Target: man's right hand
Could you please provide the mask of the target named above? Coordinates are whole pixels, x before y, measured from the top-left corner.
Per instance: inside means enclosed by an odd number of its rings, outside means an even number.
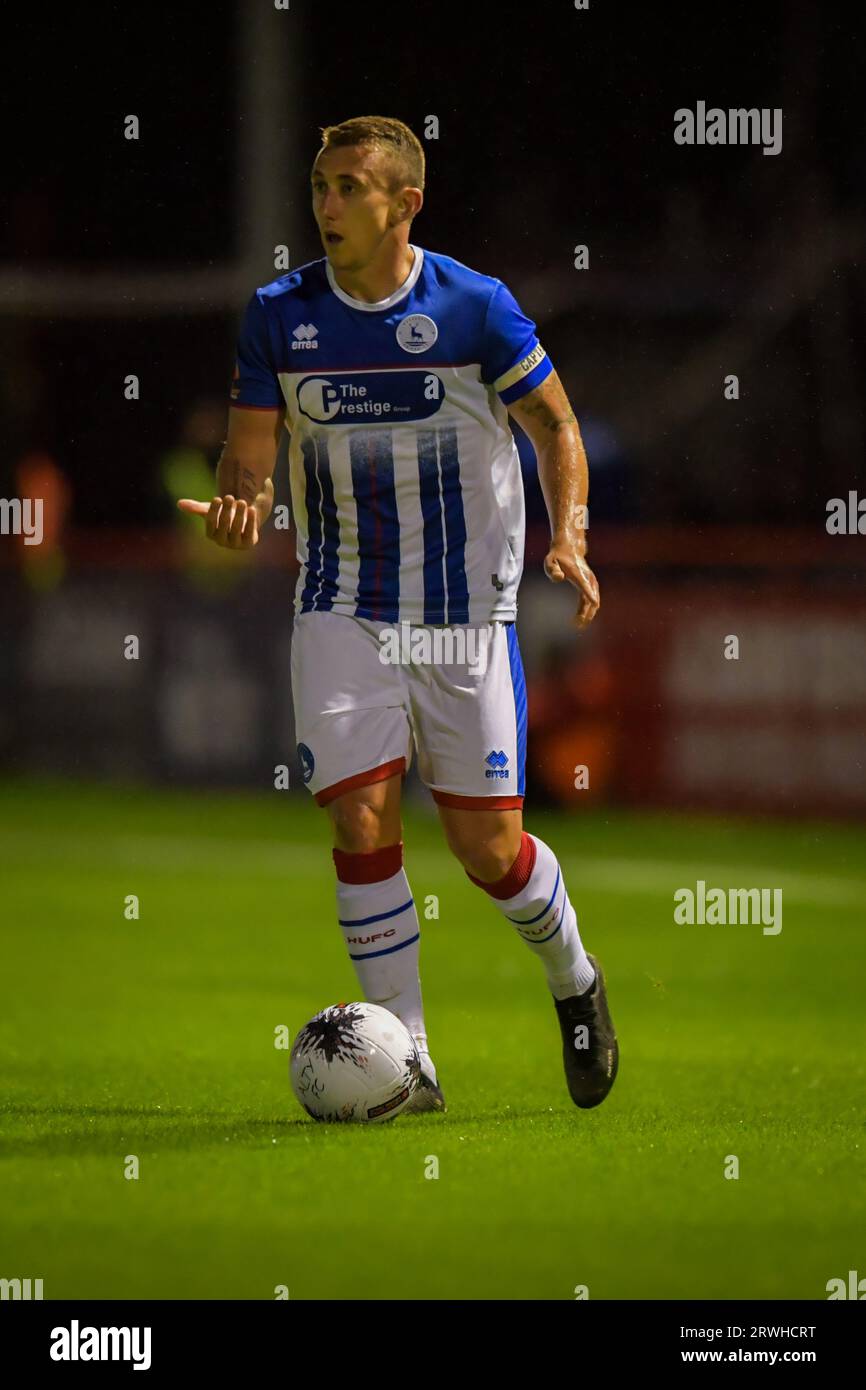
[[[222,547],[239,550],[250,549],[258,543],[260,529],[271,513],[274,499],[274,489],[272,480],[269,476],[253,502],[237,499],[230,494],[222,497],[214,497],[210,504],[187,498],[177,500],[177,505],[180,510],[205,517],[205,536]]]

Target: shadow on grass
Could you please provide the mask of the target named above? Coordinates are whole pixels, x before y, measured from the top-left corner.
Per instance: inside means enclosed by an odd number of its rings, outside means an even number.
[[[402,1120],[400,1128],[445,1126],[450,1130],[527,1123],[531,1120],[554,1118],[549,1109],[495,1109],[486,1114],[455,1113],[396,1116],[394,1122],[370,1125],[318,1123],[304,1115],[255,1118],[220,1112],[174,1107],[111,1105],[80,1106],[10,1103],[0,1107],[0,1158],[53,1156],[63,1154],[121,1154],[173,1150],[191,1150],[233,1143],[248,1149],[269,1147],[274,1140],[308,1140],[314,1135],[343,1135],[356,1138],[361,1133],[387,1134]]]
[[[174,1107],[115,1105],[90,1106],[11,1104],[0,1107],[0,1157],[28,1156],[33,1157],[63,1154],[111,1154],[172,1149],[194,1149],[234,1142],[248,1148],[263,1147],[275,1139],[293,1138],[308,1133],[311,1123],[304,1115],[251,1118],[229,1113]]]

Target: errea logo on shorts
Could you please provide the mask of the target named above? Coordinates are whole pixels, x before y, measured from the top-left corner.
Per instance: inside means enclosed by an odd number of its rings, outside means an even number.
[[[501,750],[492,750],[487,756],[485,760],[488,766],[485,772],[485,778],[508,778],[509,772],[506,766],[508,762],[508,756]]]
[[[294,329],[293,334],[292,350],[304,349],[309,350],[318,348],[317,334],[319,330],[312,324],[301,324]]]

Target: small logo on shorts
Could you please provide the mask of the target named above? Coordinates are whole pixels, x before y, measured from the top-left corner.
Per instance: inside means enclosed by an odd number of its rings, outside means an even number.
[[[303,743],[297,744],[297,752],[301,767],[303,780],[304,784],[308,784],[313,774],[315,763],[313,754],[309,747]]]
[[[508,756],[501,750],[492,750],[487,756],[485,760],[489,766],[485,773],[486,778],[506,778],[510,775],[505,765],[508,763]]]

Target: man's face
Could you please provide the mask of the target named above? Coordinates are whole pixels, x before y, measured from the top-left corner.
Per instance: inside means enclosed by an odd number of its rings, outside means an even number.
[[[364,145],[321,150],[313,167],[311,178],[313,211],[329,261],[340,270],[359,270],[370,264],[390,229],[389,215],[399,199],[386,191],[387,166],[385,158],[379,150]]]

